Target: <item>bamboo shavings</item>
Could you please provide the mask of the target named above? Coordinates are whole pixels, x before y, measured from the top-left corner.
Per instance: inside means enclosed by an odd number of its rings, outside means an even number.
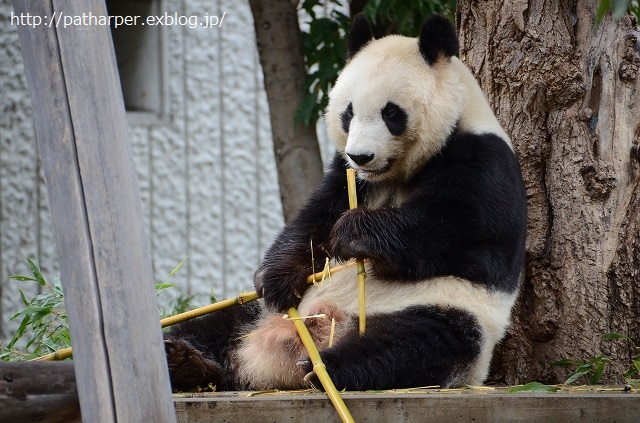
[[[336,323],[335,318],[332,318],[330,332],[328,344],[328,348],[331,348],[333,345],[334,336],[335,332],[335,325]]]
[[[308,319],[319,318],[326,319],[327,315],[323,313],[319,314],[306,316],[303,316],[293,317],[288,314],[284,314],[281,318],[288,320],[304,320]]]
[[[290,317],[297,330],[302,342],[306,349],[313,366],[313,371],[320,381],[334,407],[338,413],[343,422],[354,422],[353,418],[350,413],[340,395],[333,382],[328,374],[325,366],[321,359],[319,352],[308,330],[295,307],[290,307],[287,313]]]
[[[364,265],[364,261],[360,258],[356,258],[357,273],[358,281],[359,316],[359,330],[360,336],[364,335],[366,328],[366,301],[365,297],[366,271]],[[357,193],[356,188],[355,170],[350,168],[351,169],[347,169],[347,183],[349,203],[350,210],[358,207]]]
[[[321,271],[308,276],[306,281],[309,285],[319,278],[323,281],[327,277],[347,268],[352,267],[357,264],[354,260],[341,265],[330,268],[329,267],[327,271],[327,266],[325,266],[325,269]]]

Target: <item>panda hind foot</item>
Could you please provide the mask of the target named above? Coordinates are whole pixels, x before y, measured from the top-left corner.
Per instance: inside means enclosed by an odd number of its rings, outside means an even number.
[[[180,338],[172,338],[170,337],[164,340],[172,388],[179,390],[194,390],[200,388],[215,387],[218,389],[224,389],[226,385],[224,371],[221,365],[214,360],[204,357],[202,353],[185,340]]]

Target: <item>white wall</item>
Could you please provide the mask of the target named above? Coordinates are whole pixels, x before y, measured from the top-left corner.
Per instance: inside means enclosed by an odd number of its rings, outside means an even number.
[[[133,150],[138,172],[147,232],[151,244],[154,276],[158,283],[185,257],[191,257],[171,280],[184,293],[198,297],[197,304],[205,304],[211,291],[220,299],[252,288],[252,275],[283,222],[272,148],[268,110],[257,53],[251,13],[247,1],[229,0],[167,0],[162,2],[164,10],[185,15],[225,14],[222,28],[212,29],[164,26],[159,56],[163,77],[160,113],[130,112],[129,117]],[[2,339],[8,339],[7,320],[19,307],[18,286],[33,294],[35,286],[8,280],[8,275],[28,273],[24,256],[37,257],[46,274],[51,277],[59,274],[44,184],[41,176],[30,106],[16,30],[10,23],[11,2],[0,0],[0,269]]]

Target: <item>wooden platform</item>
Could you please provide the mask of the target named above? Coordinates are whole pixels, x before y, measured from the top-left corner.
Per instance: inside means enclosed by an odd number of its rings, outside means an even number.
[[[546,422],[640,422],[640,389],[625,391],[623,386],[568,387],[553,393],[535,393],[531,392],[509,393],[509,389],[482,387],[446,390],[434,389],[419,389],[376,392],[345,392],[341,394],[356,422]],[[253,392],[185,393],[173,395],[177,421],[183,423],[238,422],[250,423],[265,422],[281,422],[330,423],[339,421],[338,415],[326,395],[317,391],[280,391],[276,392]],[[0,423],[38,422],[43,423],[68,423],[80,421],[80,405],[72,360],[60,362],[30,362],[14,363],[0,362]]]
[[[551,393],[508,393],[507,388],[487,389],[392,391],[377,393],[346,392],[342,396],[356,422],[477,422],[640,422],[640,395],[639,391],[625,392],[622,387],[601,387],[597,388],[573,388]],[[247,423],[270,422],[292,422],[321,423],[340,422],[337,414],[326,396],[320,393],[258,393],[238,392],[234,393],[178,394],[174,395],[178,423],[242,422]]]

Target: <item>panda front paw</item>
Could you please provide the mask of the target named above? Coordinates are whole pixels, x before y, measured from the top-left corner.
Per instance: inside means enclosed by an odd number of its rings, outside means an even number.
[[[225,377],[223,367],[215,361],[204,357],[202,353],[185,340],[180,338],[168,336],[165,340],[165,347],[170,377],[172,387],[179,390],[192,390],[198,388],[205,388],[209,386],[214,386],[220,389],[225,389]]]
[[[367,215],[371,212],[365,208],[359,208],[346,211],[337,221],[332,228],[330,242],[329,244],[332,257],[342,261],[348,260],[352,258],[364,258],[370,255],[371,246],[369,240],[367,224]]]
[[[297,306],[300,302],[303,295],[307,287],[306,280],[311,271],[304,266],[296,265],[265,263],[257,271],[254,278],[254,285],[259,295],[264,298],[266,306],[276,311],[284,311],[293,306]]]

